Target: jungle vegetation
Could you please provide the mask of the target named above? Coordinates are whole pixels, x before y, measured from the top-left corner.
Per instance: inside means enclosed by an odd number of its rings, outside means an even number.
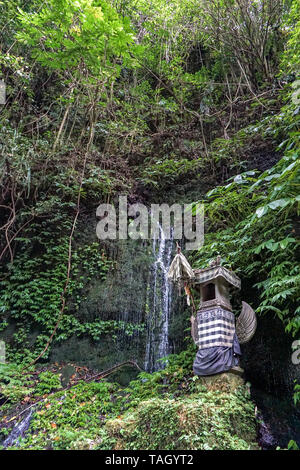
[[[194,393],[199,395],[204,404],[217,401],[223,409],[222,420],[213,440],[206,439],[206,423],[191,417],[194,427],[205,430],[198,441],[184,429],[173,440],[164,435],[165,448],[254,448],[253,412],[245,391],[240,391],[226,403],[221,392],[205,392],[191,376],[193,345],[171,359],[167,368],[154,374],[142,374],[124,390],[109,382],[81,382],[65,393],[65,414],[55,421],[55,409],[61,405],[57,369],[37,371],[36,366],[45,364],[53,347],[73,335],[98,339],[124,328],[129,336],[136,326],[111,320],[86,321],[76,316],[90,281],[96,278],[101,284],[116,262],[99,240],[80,244],[82,230],[100,202],[114,202],[119,194],[125,194],[133,201],[148,202],[201,201],[205,206],[205,245],[190,257],[194,267],[203,267],[219,253],[225,264],[241,275],[244,284],[253,286],[256,312],[260,315],[281,320],[287,333],[297,340],[300,332],[299,285],[300,276],[296,250],[299,231],[299,176],[300,0],[13,0],[0,2],[0,79],[6,88],[6,99],[0,107],[0,330],[6,343],[7,364],[0,366],[0,394],[4,397],[3,416],[11,416],[15,404],[45,400],[33,423],[34,433],[23,442],[24,448],[45,448],[45,441],[54,448],[76,448],[76,442],[93,442],[93,448],[111,448],[117,444],[127,448],[155,448],[160,433],[143,443],[143,423],[147,416],[153,416],[153,426],[159,428],[159,414],[170,413],[174,418],[174,430],[177,426],[175,407],[185,417]],[[232,422],[231,409],[239,410],[246,406],[245,420],[237,418],[236,440],[224,429]],[[98,431],[99,408],[104,422],[109,418],[117,420],[127,412],[122,444],[119,438],[120,423],[112,421],[109,426]],[[299,385],[295,385],[295,404],[300,402]],[[10,428],[6,420],[2,430],[4,437]],[[86,431],[86,420],[92,417],[92,426]],[[137,422],[135,434],[125,434]],[[143,399],[148,406],[138,408]]]

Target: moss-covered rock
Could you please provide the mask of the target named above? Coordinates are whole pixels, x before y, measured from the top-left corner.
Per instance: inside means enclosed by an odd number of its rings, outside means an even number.
[[[209,390],[214,391],[232,392],[238,388],[244,385],[244,380],[239,374],[231,372],[227,372],[223,373],[210,376],[206,376],[198,377],[198,382]]]
[[[175,399],[163,398],[155,398],[141,402],[133,412],[129,412],[115,419],[108,420],[103,430],[102,442],[98,448],[103,449],[108,449],[183,450],[214,449],[257,449],[256,438],[256,427],[254,411],[254,405],[250,399],[247,387],[241,386],[233,391],[210,390],[200,385],[202,391]]]

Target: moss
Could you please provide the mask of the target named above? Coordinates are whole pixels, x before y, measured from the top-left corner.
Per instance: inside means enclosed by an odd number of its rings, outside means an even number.
[[[253,403],[250,398],[249,388],[239,376],[228,372],[209,377],[199,377],[192,374],[192,365],[195,349],[191,343],[187,349],[178,355],[169,356],[166,368],[151,374],[143,372],[125,388],[115,383],[103,381],[86,383],[82,381],[70,388],[45,395],[36,404],[28,432],[18,444],[19,449],[115,449],[191,450],[212,449],[249,449],[256,448],[256,423]],[[29,382],[27,393],[28,397],[37,395],[37,390],[44,392],[57,386],[56,382],[60,375],[48,371],[39,373],[33,388]],[[14,416],[21,411],[11,409],[9,415]],[[28,400],[22,405],[28,407]],[[20,382],[25,388],[26,383]]]
[[[105,425],[102,436],[102,443],[96,448],[101,449],[113,449],[178,450],[238,449],[257,449],[256,438],[256,426],[254,414],[254,405],[251,401],[246,386],[239,387],[233,392],[204,389],[202,385],[201,391],[191,395],[182,396],[178,399],[160,398],[154,398],[141,402],[133,412],[131,411],[116,419],[109,420]]]
[[[124,388],[120,384],[104,381],[86,383],[82,381],[68,389],[58,391],[45,396],[36,403],[28,432],[18,445],[22,449],[83,449],[116,450],[123,449],[134,450],[144,449],[156,450],[247,449],[257,448],[256,439],[256,423],[253,403],[250,398],[249,388],[239,376],[229,372],[209,377],[199,377],[192,374],[192,365],[196,347],[190,343],[187,349],[178,355],[170,355],[164,369],[151,374],[142,372]],[[37,376],[35,386],[28,385],[27,396],[35,395],[36,390],[55,387],[59,375],[44,371]],[[14,416],[21,411],[12,409],[4,415]],[[21,376],[20,384],[26,388],[25,378]],[[28,400],[22,405],[28,407]]]
[[[190,351],[186,351],[179,356],[172,359],[166,369],[152,374],[143,373],[125,389],[116,384],[108,382],[81,382],[69,389],[52,393],[36,404],[27,435],[17,444],[19,449],[62,449],[137,450],[141,449],[150,450],[256,449],[256,423],[253,403],[250,398],[249,388],[240,377],[230,373],[226,373],[207,378],[187,375],[184,365],[190,356]],[[34,389],[52,385],[57,376],[48,372],[40,373],[41,380]],[[176,362],[177,368],[174,373]]]

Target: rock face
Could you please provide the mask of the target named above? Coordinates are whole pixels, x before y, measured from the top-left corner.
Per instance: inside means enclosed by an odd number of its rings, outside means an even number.
[[[268,316],[258,318],[258,327],[255,335],[251,341],[242,348],[242,366],[245,370],[245,379],[251,383],[251,395],[258,408],[261,426],[258,435],[259,443],[263,449],[276,449],[276,447],[286,448],[290,440],[295,440],[299,445],[300,441],[300,412],[299,407],[293,406],[293,390],[295,382],[300,380],[300,365],[293,364],[291,359],[293,338],[285,332],[284,327],[279,319],[273,318],[271,322]]]
[[[169,398],[155,398],[141,402],[133,412],[129,412],[117,419],[107,421],[104,428],[103,441],[97,448],[102,449],[189,450],[240,449],[257,449],[256,434],[255,406],[250,398],[249,391],[240,377],[227,373],[214,377],[200,378],[197,386],[198,392],[175,399]]]
[[[93,279],[89,282],[85,296],[81,301],[77,311],[71,309],[71,314],[84,325],[88,323],[96,325],[100,322],[115,323],[116,327],[107,328],[107,334],[104,329],[98,336],[91,331],[92,335],[87,332],[79,336],[75,335],[65,340],[53,345],[50,356],[50,362],[69,362],[99,370],[104,370],[120,362],[134,358],[142,368],[149,372],[160,369],[162,365],[159,360],[168,354],[181,351],[185,328],[188,326],[188,314],[182,319],[181,315],[186,307],[185,300],[177,302],[178,294],[176,290],[171,294],[171,286],[167,281],[167,272],[175,245],[172,241],[164,239],[160,232],[160,238],[147,243],[142,241],[128,240],[107,241],[108,258],[116,260],[116,267],[108,272],[105,280]],[[123,385],[136,377],[136,369],[117,372],[115,379]]]

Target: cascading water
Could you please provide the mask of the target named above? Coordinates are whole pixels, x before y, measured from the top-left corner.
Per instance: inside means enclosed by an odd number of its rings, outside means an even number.
[[[145,360],[145,371],[152,372],[162,368],[162,363],[158,361],[170,353],[169,342],[169,325],[171,310],[171,285],[168,279],[168,270],[171,262],[171,258],[173,242],[173,234],[172,229],[170,239],[166,238],[161,226],[159,226],[159,236],[153,240],[153,253],[155,260],[151,267],[150,286],[148,297],[148,301],[149,307],[147,317],[147,336]]]
[[[30,425],[31,418],[34,410],[34,408],[31,408],[30,410],[22,421],[16,424],[13,429],[9,435],[4,441],[2,445],[5,449],[14,445],[18,448],[18,442],[19,438],[24,438],[27,431]]]

